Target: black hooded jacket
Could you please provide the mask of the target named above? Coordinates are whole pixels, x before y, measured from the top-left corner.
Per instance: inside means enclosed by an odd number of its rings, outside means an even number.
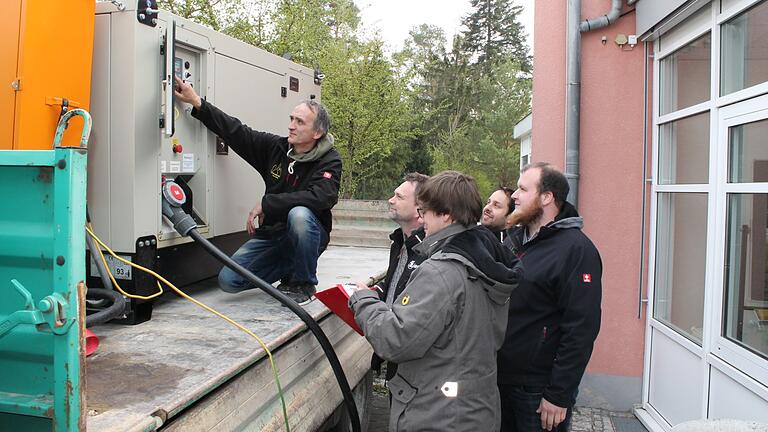
[[[535,237],[526,242],[524,238],[526,231],[524,227],[511,228],[506,243],[522,262],[526,271],[518,287],[510,297],[509,316],[505,341],[497,356],[500,384],[539,386],[544,387],[544,398],[559,407],[571,407],[575,402],[575,394],[593,350],[593,344],[599,332],[601,317],[601,292],[602,262],[596,247],[582,231],[582,220],[571,204],[566,204],[552,223],[542,227]]]
[[[427,258],[423,255],[415,251],[414,247],[421,243],[425,237],[424,227],[420,227],[412,232],[408,238],[404,238],[402,228],[398,228],[389,235],[392,242],[390,249],[389,262],[389,266],[384,280],[379,286],[379,296],[382,301],[386,301],[389,290],[394,289],[394,299],[404,290],[412,272]],[[400,276],[399,280],[393,282],[392,278],[398,263],[403,245],[405,245],[408,256],[406,266]],[[393,378],[397,369],[397,364],[393,362],[387,362],[386,373],[385,379],[389,380]],[[379,372],[384,361],[374,353],[371,360],[371,368],[376,371]]]
[[[421,243],[425,237],[424,227],[420,227],[412,232],[408,238],[404,239],[402,228],[398,228],[390,234],[391,243],[389,258],[389,265],[385,279],[380,286],[381,290],[380,295],[381,300],[385,300],[390,289],[395,289],[395,298],[402,292],[411,274],[426,257],[416,252],[413,248]],[[406,266],[398,281],[391,280],[398,263],[403,245],[405,245],[408,257]]]

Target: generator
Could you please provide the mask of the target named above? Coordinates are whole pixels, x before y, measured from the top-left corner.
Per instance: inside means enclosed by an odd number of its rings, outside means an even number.
[[[198,223],[198,231],[227,253],[231,253],[248,239],[245,229],[246,214],[264,195],[264,183],[257,171],[229,149],[228,143],[207,130],[203,124],[191,116],[192,106],[173,100],[174,75],[191,84],[202,97],[254,129],[281,135],[286,135],[290,111],[303,99],[320,99],[321,74],[317,71],[292,62],[188,20],[158,9],[154,0],[142,0],[131,4],[96,3],[90,105],[94,123],[89,149],[87,201],[91,221],[97,235],[123,258],[156,271],[181,286],[216,275],[221,266],[186,238],[181,238],[161,215],[161,187],[166,179],[180,184],[189,199],[185,209]],[[109,269],[124,290],[144,297],[157,291],[156,279],[107,256]],[[130,300],[124,323],[138,323],[151,319],[152,301]],[[92,256],[87,261],[88,285],[101,286]]]

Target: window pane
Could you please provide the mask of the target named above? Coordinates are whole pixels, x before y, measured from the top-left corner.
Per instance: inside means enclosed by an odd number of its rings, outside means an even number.
[[[706,101],[710,99],[711,49],[711,37],[708,33],[661,60],[660,113],[667,114]]]
[[[661,125],[659,140],[659,184],[689,184],[694,183],[701,184],[708,183],[709,145],[709,112],[704,113]]]
[[[724,321],[723,336],[749,349],[762,357],[768,358],[768,239],[768,194],[728,194],[728,209],[727,240],[726,244]]]
[[[654,298],[654,317],[695,342],[701,344],[703,319],[706,247],[707,211],[707,193],[660,193],[658,197],[657,238]]]
[[[738,183],[761,182],[768,182],[768,148],[765,144],[765,138],[768,134],[768,119],[729,128],[729,181]]]
[[[721,34],[721,95],[725,95],[760,83],[768,81],[768,24],[768,2],[761,2],[756,6],[730,20],[721,26]]]

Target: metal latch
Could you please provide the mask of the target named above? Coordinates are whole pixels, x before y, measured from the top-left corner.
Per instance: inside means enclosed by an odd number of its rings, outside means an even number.
[[[48,296],[41,300],[36,308],[32,297],[28,290],[25,289],[23,285],[16,280],[12,278],[11,283],[17,292],[21,295],[24,300],[24,309],[16,311],[0,322],[0,339],[11,330],[20,324],[28,324],[37,326],[38,330],[42,330],[40,326],[47,324],[51,331],[55,334],[65,334],[74,321],[74,319],[67,316],[68,304],[60,295],[55,293]]]

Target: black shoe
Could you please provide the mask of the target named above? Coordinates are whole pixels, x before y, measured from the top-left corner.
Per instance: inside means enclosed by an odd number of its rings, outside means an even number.
[[[275,288],[279,291],[286,295],[294,290],[290,282],[282,282]]]
[[[295,301],[298,305],[302,306],[307,304],[314,300],[314,295],[316,291],[315,285],[305,283],[303,284],[289,285],[289,291],[285,293],[288,297]]]

